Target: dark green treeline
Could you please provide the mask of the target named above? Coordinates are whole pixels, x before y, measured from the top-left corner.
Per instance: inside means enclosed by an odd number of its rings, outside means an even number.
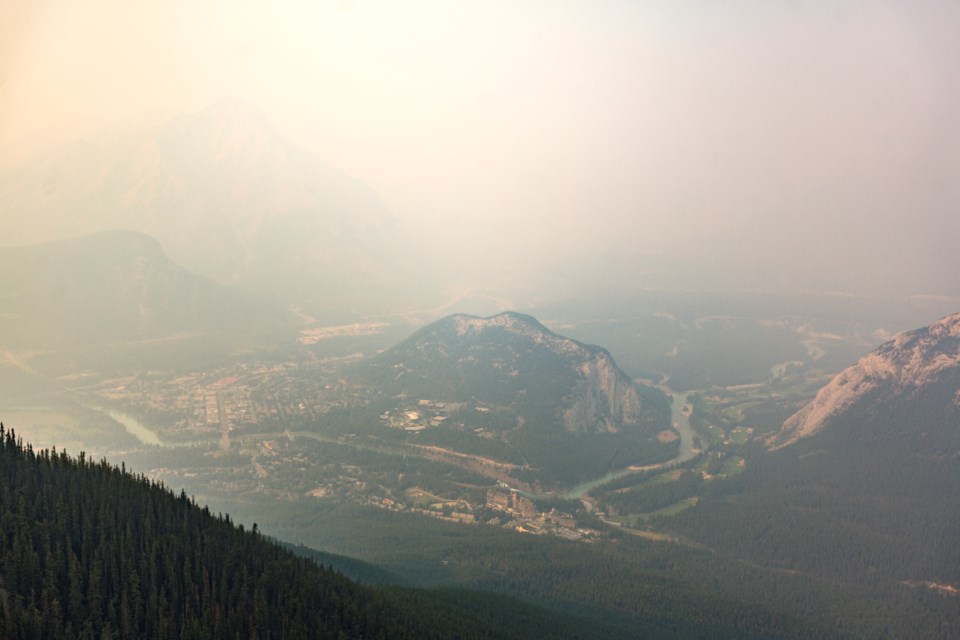
[[[574,631],[569,634],[543,626],[539,615],[519,606],[517,623],[491,622],[491,610],[503,606],[503,602],[482,602],[483,595],[467,596],[468,609],[443,603],[464,601],[465,596],[375,588],[359,585],[332,571],[279,547],[253,530],[235,526],[227,516],[215,515],[197,506],[182,492],[178,497],[158,483],[105,462],[71,457],[63,452],[35,451],[0,424],[0,639],[136,639],[425,638],[475,638],[522,637],[537,627],[555,637],[581,637]]]

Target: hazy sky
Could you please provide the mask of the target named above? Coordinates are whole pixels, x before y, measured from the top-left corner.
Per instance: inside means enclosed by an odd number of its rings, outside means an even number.
[[[198,109],[226,96],[255,104],[285,134],[378,191],[394,214],[459,232],[511,238],[519,244],[548,234],[561,254],[583,247],[659,247],[693,236],[829,225],[840,235],[863,232],[880,242],[912,228],[933,229],[948,248],[957,237],[960,197],[960,3],[905,1],[628,1],[248,2],[240,0],[33,0],[6,3],[0,15],[0,164],[9,164],[47,145],[150,116]]]

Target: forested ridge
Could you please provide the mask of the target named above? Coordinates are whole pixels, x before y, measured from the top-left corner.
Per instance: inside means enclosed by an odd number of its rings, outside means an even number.
[[[591,637],[579,624],[511,600],[481,594],[382,589],[359,585],[279,546],[256,531],[233,525],[229,517],[201,508],[182,492],[176,496],[161,484],[129,473],[123,468],[54,451],[35,451],[0,424],[0,636],[5,639],[130,638],[261,638],[418,638]],[[511,616],[496,616],[495,612],[509,610]]]

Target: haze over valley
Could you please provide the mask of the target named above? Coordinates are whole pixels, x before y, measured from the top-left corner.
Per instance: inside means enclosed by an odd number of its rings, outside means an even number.
[[[13,534],[0,538],[0,635],[7,637],[367,637],[960,638],[960,474],[960,253],[957,11],[953,6],[896,2],[708,7],[693,3],[283,3],[275,8],[208,1],[138,8],[112,1],[65,5],[47,1],[0,10],[0,472],[0,519]],[[150,512],[148,527],[137,529],[114,498],[122,493]],[[154,534],[181,564],[158,570]]]

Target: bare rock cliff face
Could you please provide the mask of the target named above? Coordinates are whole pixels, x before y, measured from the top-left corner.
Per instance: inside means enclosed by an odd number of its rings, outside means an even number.
[[[848,412],[858,410],[867,398],[879,398],[883,401],[894,399],[904,402],[926,388],[941,384],[952,384],[960,372],[960,313],[947,317],[928,327],[904,333],[884,344],[838,375],[809,403],[785,422],[781,430],[768,444],[773,449],[780,448],[817,433]],[[953,395],[953,403],[960,406],[960,388]]]
[[[625,425],[633,425],[641,422],[644,414],[641,401],[635,387],[617,368],[607,353],[599,352],[581,365],[578,370],[582,378],[576,385],[571,397],[573,403],[562,412],[562,419],[565,430],[571,432],[580,432],[587,429],[603,432],[616,432]]]

